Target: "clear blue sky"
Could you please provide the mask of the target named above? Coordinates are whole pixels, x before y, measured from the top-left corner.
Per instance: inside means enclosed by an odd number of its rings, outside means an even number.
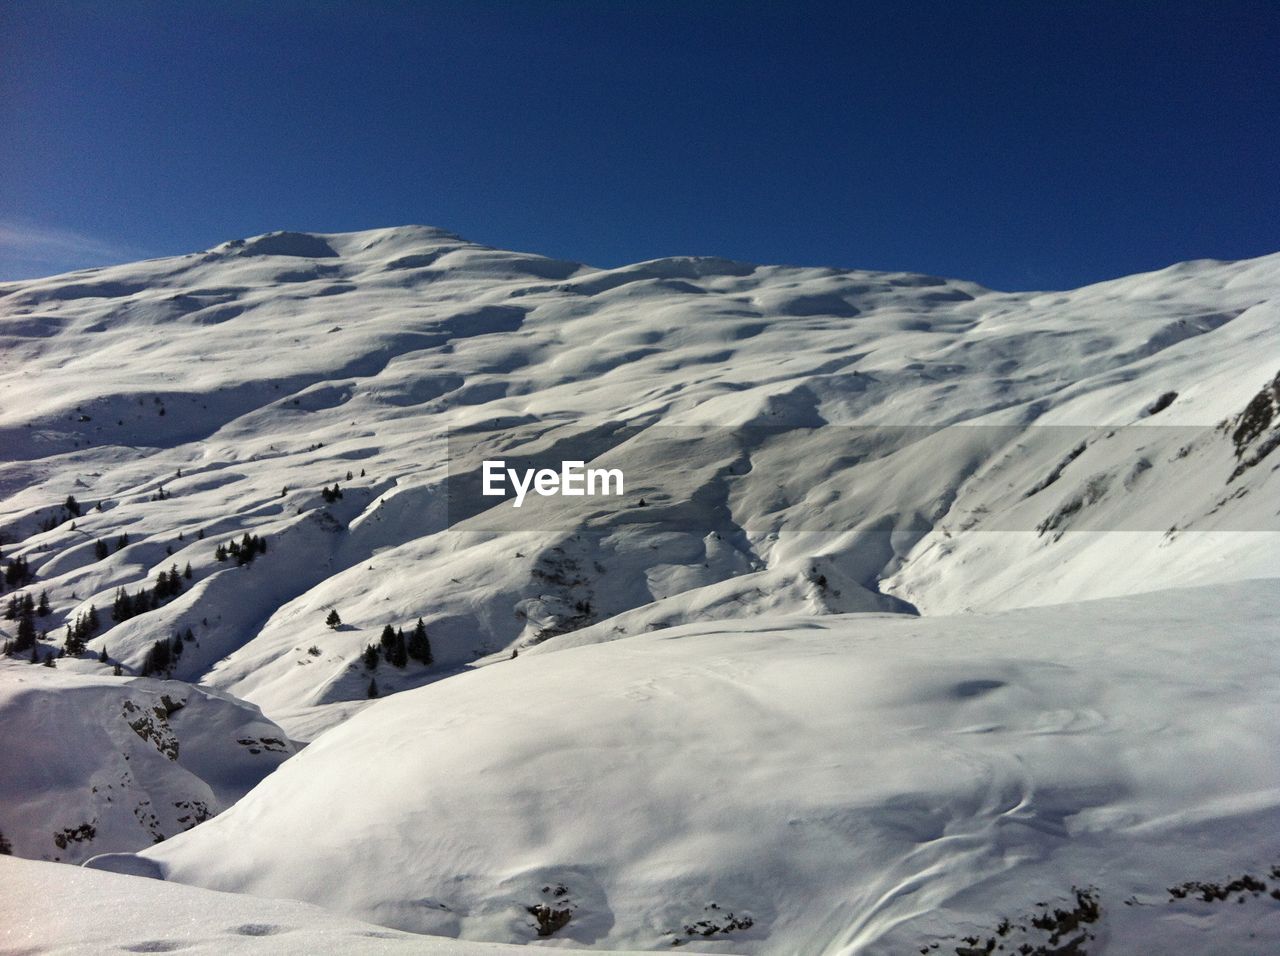
[[[970,278],[998,288],[1062,288],[1197,257],[1240,258],[1280,250],[1280,4],[1273,0],[927,3],[600,2],[318,3],[4,2],[0,4],[0,277],[13,278],[120,260],[189,251],[274,229],[341,231],[413,222],[441,226],[480,242],[606,265],[677,254],[715,254],[748,260],[919,271]]]

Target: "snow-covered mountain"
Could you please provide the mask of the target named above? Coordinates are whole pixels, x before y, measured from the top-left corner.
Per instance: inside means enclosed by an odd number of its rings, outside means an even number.
[[[1266,581],[960,617],[884,615],[765,617],[694,625],[481,669],[388,699],[322,736],[224,815],[134,857],[98,859],[94,865],[260,896],[306,900],[368,921],[428,934],[514,943],[537,938],[529,908],[549,904],[571,917],[556,937],[592,947],[668,950],[676,944],[726,953],[902,954],[936,942],[953,952],[967,934],[990,938],[1003,918],[1029,926],[1015,941],[1046,944],[1030,923],[1042,901],[1073,909],[1072,887],[1093,888],[1108,920],[1096,928],[1113,952],[1229,953],[1262,925],[1280,941],[1280,904],[1265,895],[1240,906],[1169,907],[1168,886],[1251,875],[1280,888],[1270,869],[1280,864],[1280,654],[1280,585]],[[1196,933],[1176,935],[1191,913],[1206,920]],[[1142,940],[1181,940],[1165,949]]]
[[[224,816],[123,864],[216,888],[298,896],[391,926],[487,939],[527,941],[545,884],[548,911],[573,910],[557,939],[648,948],[700,936],[721,952],[885,952],[989,912],[1063,894],[1101,865],[1126,867],[1105,891],[1149,892],[1138,878],[1181,879],[1185,855],[1151,856],[1144,828],[1273,824],[1280,781],[1259,734],[1198,727],[1227,708],[1265,726],[1266,692],[1219,652],[1234,605],[1258,673],[1269,674],[1269,579],[1280,578],[1280,255],[1242,262],[1197,262],[1062,293],[1004,293],[937,277],[677,258],[606,269],[481,247],[438,229],[406,227],[336,235],[273,233],[189,255],[0,286],[0,550],[10,571],[0,631],[16,652],[0,669],[0,688],[24,715],[37,683],[59,702],[83,685],[104,713],[168,677],[192,699],[256,705],[287,739],[315,742]],[[627,473],[620,499],[533,499],[522,508],[457,493],[480,456],[547,460],[570,456]],[[24,750],[22,794],[59,812],[30,820],[0,801],[0,828],[26,856],[56,818],[93,816],[81,787],[101,769],[91,759],[56,786],[32,772],[40,753]],[[1203,758],[1211,737],[1221,747],[1216,788],[1166,792],[1169,767]],[[1168,746],[1146,779],[1122,769],[1163,725]],[[1241,855],[1253,843],[1214,832],[1223,868],[1262,865]],[[1142,689],[1141,712],[1113,699],[1121,669]],[[1104,834],[1115,854],[1091,856],[1083,833]],[[343,786],[362,788],[364,803],[331,808]],[[304,824],[309,838],[282,853],[276,840]],[[24,662],[57,652],[54,672]],[[1218,691],[1190,692],[1198,672]]]
[[[671,259],[606,270],[480,247],[434,229],[405,228],[341,235],[273,234],[188,256],[0,286],[3,533],[9,555],[25,555],[54,604],[52,638],[59,623],[189,562],[194,578],[178,597],[89,641],[133,670],[156,640],[191,627],[199,641],[172,673],[238,694],[303,733],[313,706],[365,699],[369,681],[356,659],[385,627],[428,626],[437,668],[381,669],[383,693],[425,682],[442,671],[592,622],[614,633],[687,619],[670,598],[699,618],[764,611],[900,610],[899,596],[926,613],[1012,607],[1280,572],[1271,538],[1214,532],[1277,528],[1271,462],[1229,482],[1240,453],[1219,424],[1233,421],[1280,371],[1280,256],[1240,263],[1195,263],[1063,294],[1006,294],[926,276],[758,266],[712,259]],[[463,533],[486,514],[446,527],[447,430],[497,427],[508,453],[608,422],[628,422],[641,438],[659,428],[767,424],[756,444],[700,448],[695,462],[678,443],[640,443],[644,474],[678,476],[677,499],[636,512],[550,523],[504,509],[505,534]],[[850,453],[850,426],[956,426],[871,453]],[[267,538],[270,550],[247,567],[215,561],[215,546],[249,532]],[[1065,534],[1073,520],[1131,518],[1126,538]],[[602,438],[590,449],[600,461],[626,461],[627,446]],[[1021,534],[955,534],[988,521]],[[79,519],[60,509],[69,494],[86,507]],[[320,492],[337,482],[343,498],[327,503]],[[347,628],[324,627],[332,607]]]
[[[181,682],[68,673],[64,670],[4,662],[0,667],[0,763],[0,830],[16,855],[37,859],[78,863],[96,854],[140,848],[189,829],[229,807],[296,751],[284,732],[252,706],[210,689]]]

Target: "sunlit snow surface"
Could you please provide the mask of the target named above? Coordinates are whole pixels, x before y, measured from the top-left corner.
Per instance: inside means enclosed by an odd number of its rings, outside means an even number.
[[[212,892],[182,885],[25,860],[0,858],[0,875],[9,889],[0,901],[0,949],[7,953],[42,953],[80,954],[177,952],[207,956],[244,953],[270,953],[285,956],[313,956],[318,953],[351,954],[413,954],[417,956],[514,956],[529,950],[513,946],[426,938],[364,923],[295,901],[271,900]]]
[[[177,804],[204,787],[229,806],[268,769],[211,759],[187,770],[114,714],[153,683],[129,684],[154,641],[193,629],[172,677],[252,703],[209,697],[219,723],[187,722],[208,753],[251,757],[234,732],[242,719],[311,745],[220,816],[179,837],[180,808],[145,857],[109,862],[216,889],[304,899],[377,924],[479,940],[537,942],[531,906],[570,909],[570,920],[540,944],[783,953],[951,951],[1073,899],[1072,888],[1096,886],[1104,909],[1087,952],[1255,952],[1255,939],[1280,940],[1270,891],[1240,903],[1168,902],[1167,888],[1187,880],[1225,881],[1278,865],[1275,602],[1280,560],[1275,414],[1245,441],[1237,430],[1280,373],[1280,255],[1238,263],[1198,262],[1067,292],[1007,294],[933,277],[678,258],[604,270],[474,245],[440,230],[410,227],[328,236],[275,233],[196,254],[0,286],[0,549],[26,557],[53,609],[38,625],[60,646],[64,624],[94,603],[106,621],[115,589],[147,587],[163,569],[193,567],[177,598],[101,632],[83,659],[0,666],[0,700],[25,730],[5,744],[19,771],[1,781],[0,830],[22,856],[65,859],[146,847],[155,835],[124,817],[61,854],[53,834],[120,811],[91,788],[136,748],[160,776],[129,795]],[[668,483],[568,512],[449,512],[449,437],[480,432],[514,455],[593,438],[589,456]],[[406,629],[426,621],[437,663],[367,671],[359,658],[387,624]],[[705,454],[617,439],[616,422],[649,438],[668,428],[714,430]],[[868,454],[848,452],[850,429],[940,428]],[[215,546],[248,533],[265,536],[270,548],[247,567],[214,560]],[[176,887],[112,875],[137,900]],[[215,906],[203,946],[227,931]],[[51,694],[46,712],[27,705],[37,684]],[[75,521],[58,507],[71,494],[83,507]],[[79,680],[92,707],[68,704]]]
[[[560,937],[589,945],[643,948],[667,946],[710,905],[752,917],[753,927],[725,935],[718,948],[733,952],[903,952],[938,935],[986,928],[1093,884],[1107,912],[1102,940],[1135,922],[1183,927],[1183,911],[1165,906],[1167,887],[1189,880],[1216,881],[1280,864],[1280,653],[1280,586],[1268,581],[984,615],[916,619],[887,616],[768,618],[699,625],[497,665],[385,700],[321,737],[223,816],[143,853],[167,878],[220,889],[305,899],[367,920],[421,932],[508,941],[531,938],[524,905],[538,903],[543,886],[565,885],[577,910]],[[1272,932],[1280,903],[1266,896],[1216,907],[1226,913],[1180,945],[1179,952],[1225,953],[1218,934],[1267,914]]]

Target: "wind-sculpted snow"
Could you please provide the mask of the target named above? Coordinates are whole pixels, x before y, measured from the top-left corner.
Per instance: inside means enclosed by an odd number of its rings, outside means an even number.
[[[381,701],[321,737],[226,814],[140,854],[167,879],[216,889],[301,899],[366,920],[414,932],[513,942],[538,938],[528,907],[548,903],[570,912],[556,938],[591,946],[669,950],[677,942],[734,953],[906,954],[938,941],[953,953],[967,934],[993,935],[1002,918],[1035,917],[1037,903],[1074,907],[1073,886],[1093,888],[1103,909],[1088,954],[1148,952],[1143,939],[1175,938],[1179,953],[1261,952],[1280,941],[1280,904],[1265,894],[1239,905],[1203,907],[1202,922],[1186,926],[1188,906],[1171,906],[1165,887],[1268,870],[1280,862],[1280,749],[1277,585],[1273,580],[985,615],[929,618],[883,615],[772,617],[685,626],[616,642],[509,661]]]
[[[58,755],[59,784],[39,780],[30,739],[18,736],[20,821],[0,802],[0,831],[20,855],[71,860],[105,850],[135,851],[207,814],[177,808],[119,828],[94,775],[129,747],[130,771],[162,768],[129,799],[226,806],[258,780],[237,761],[279,762],[293,738],[315,742],[229,812],[146,854],[171,877],[221,888],[301,896],[387,924],[466,937],[749,952],[907,952],[930,940],[954,949],[998,926],[1068,925],[1106,939],[1164,938],[1194,917],[1203,931],[1166,951],[1215,952],[1216,933],[1271,932],[1270,924],[1116,902],[1120,892],[1148,901],[1161,885],[1253,875],[1276,847],[1270,580],[1280,577],[1280,312],[1280,258],[1190,263],[1072,291],[1005,294],[955,279],[678,257],[608,269],[484,247],[438,229],[407,227],[344,234],[270,233],[184,256],[0,285],[0,560],[7,578],[1,632],[21,724]],[[490,457],[518,466],[574,460],[627,473],[626,490],[613,497],[503,499],[476,494],[478,467]],[[261,707],[283,752],[203,752],[178,730],[201,700],[224,721],[262,720],[226,693]],[[146,687],[186,687],[187,707],[172,713]],[[101,696],[123,714],[97,715]]]
[[[182,682],[94,676],[20,664],[0,664],[0,767],[0,831],[15,854],[36,859],[78,863],[98,853],[139,849],[193,827],[229,807],[295,751],[284,732],[249,705]]]
[[[605,270],[478,246],[441,230],[410,227],[338,235],[269,234],[190,255],[1,286],[0,527],[6,555],[25,555],[54,612],[42,625],[59,644],[63,623],[176,565],[194,572],[180,597],[98,634],[88,645],[135,671],[155,641],[191,627],[201,643],[172,673],[239,693],[285,721],[367,698],[371,676],[382,694],[430,681],[468,663],[586,628],[609,633],[754,609],[800,612],[994,609],[1279,573],[1273,467],[1242,467],[1228,427],[1280,368],[1280,259],[1192,263],[1070,292],[1005,294],[946,278],[675,258]],[[575,451],[624,464],[638,477],[624,499],[541,519],[489,500],[463,514],[447,491],[465,455],[449,437],[471,432],[512,457]],[[424,619],[437,664],[369,673],[357,661],[386,625],[409,627]],[[215,546],[247,533],[266,537],[271,550],[245,568],[214,561]],[[848,437],[922,426],[927,437],[866,454]],[[721,436],[685,447],[661,438],[684,429]],[[69,493],[86,506],[78,518],[59,510]],[[329,609],[339,610],[344,629],[323,626]],[[1270,427],[1249,454],[1270,450]],[[321,497],[336,481],[342,499]]]
[[[412,935],[354,920],[296,901],[263,899],[215,892],[148,879],[81,869],[73,870],[53,864],[0,858],[0,877],[9,889],[0,899],[0,947],[9,953],[96,956],[105,952],[146,953],[180,952],[192,956],[224,956],[243,953],[301,956],[329,953],[357,956],[397,954],[416,956],[523,956],[526,948]]]

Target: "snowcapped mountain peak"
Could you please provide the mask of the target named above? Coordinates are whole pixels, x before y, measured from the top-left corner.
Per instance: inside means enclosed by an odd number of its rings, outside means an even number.
[[[91,789],[109,771],[164,845],[146,866],[203,886],[297,896],[397,927],[518,942],[555,933],[584,944],[666,946],[705,937],[753,952],[851,952],[893,933],[906,914],[874,904],[892,888],[854,878],[828,899],[825,865],[783,846],[907,822],[923,847],[953,826],[914,809],[928,792],[983,849],[1004,839],[980,807],[1034,804],[1033,784],[982,745],[939,747],[980,772],[954,801],[875,756],[872,776],[901,782],[857,799],[900,809],[858,818],[836,796],[749,806],[724,843],[692,832],[653,842],[654,813],[698,816],[677,773],[629,818],[643,824],[625,841],[601,828],[639,779],[575,765],[578,748],[611,755],[630,731],[661,741],[669,687],[680,687],[681,728],[730,720],[739,736],[681,736],[676,750],[727,780],[731,766],[756,766],[763,786],[780,788],[797,765],[856,759],[847,742],[817,751],[786,743],[795,729],[838,736],[856,698],[883,720],[915,707],[856,676],[878,651],[849,642],[874,631],[880,649],[959,634],[972,641],[999,615],[1004,651],[918,667],[884,663],[885,686],[901,682],[937,705],[918,714],[947,739],[992,725],[1038,736],[1149,720],[1110,701],[1083,643],[1063,666],[1012,665],[1034,652],[1018,628],[1050,629],[1062,602],[1118,601],[1071,617],[1077,635],[1103,631],[1119,642],[1162,601],[1147,592],[1215,585],[1210,611],[1247,604],[1250,640],[1262,641],[1270,591],[1240,582],[1279,577],[1280,255],[1236,263],[1198,262],[1065,292],[1004,293],[952,278],[671,257],[606,269],[479,245],[426,226],[344,233],[270,232],[189,255],[0,285],[0,539],[8,590],[0,696],[20,712],[34,700],[28,660],[46,658],[58,681],[84,680],[110,729],[111,753],[77,763],[67,797],[0,815],[23,854],[52,858],[49,839],[121,850],[138,833]],[[356,801],[334,816],[333,849],[271,865],[276,831],[304,838],[264,806],[301,807],[354,766],[376,786],[390,830],[362,849],[378,865],[404,852],[427,861],[407,891],[366,874],[331,881],[368,819]],[[171,717],[143,676],[196,684],[182,726],[216,765],[257,758],[260,741],[314,741],[251,795],[188,837],[173,833],[239,796],[209,767],[185,767],[135,741]],[[610,498],[531,493],[522,505],[474,493],[484,460],[522,468],[578,462],[626,476]],[[476,805],[526,864],[503,859],[482,834],[454,826],[455,843],[424,850],[420,834]],[[760,833],[794,866],[794,899],[750,882]],[[870,866],[911,881],[947,854],[911,851],[886,836]],[[1083,786],[1123,817],[1120,777],[1103,767]],[[585,797],[556,825],[559,803],[535,781],[558,780]],[[748,759],[753,719],[766,729],[779,762]],[[1049,764],[1014,746],[1053,794],[1070,788]],[[88,738],[81,714],[50,710],[61,733]],[[849,784],[835,766],[809,778],[829,796]],[[553,834],[540,848],[510,836],[526,825]],[[585,738],[565,708],[582,706],[599,737]],[[220,729],[209,740],[187,720],[198,708]],[[657,750],[635,750],[645,773],[664,774]],[[1043,695],[1061,702],[1032,719],[1025,708]],[[485,790],[477,781],[492,769],[512,788]],[[739,861],[714,872],[694,864],[694,856]],[[1047,803],[1033,826],[1060,826]],[[445,786],[422,768],[454,767]],[[434,759],[405,758],[430,739]],[[1177,738],[1200,744],[1190,720]]]

